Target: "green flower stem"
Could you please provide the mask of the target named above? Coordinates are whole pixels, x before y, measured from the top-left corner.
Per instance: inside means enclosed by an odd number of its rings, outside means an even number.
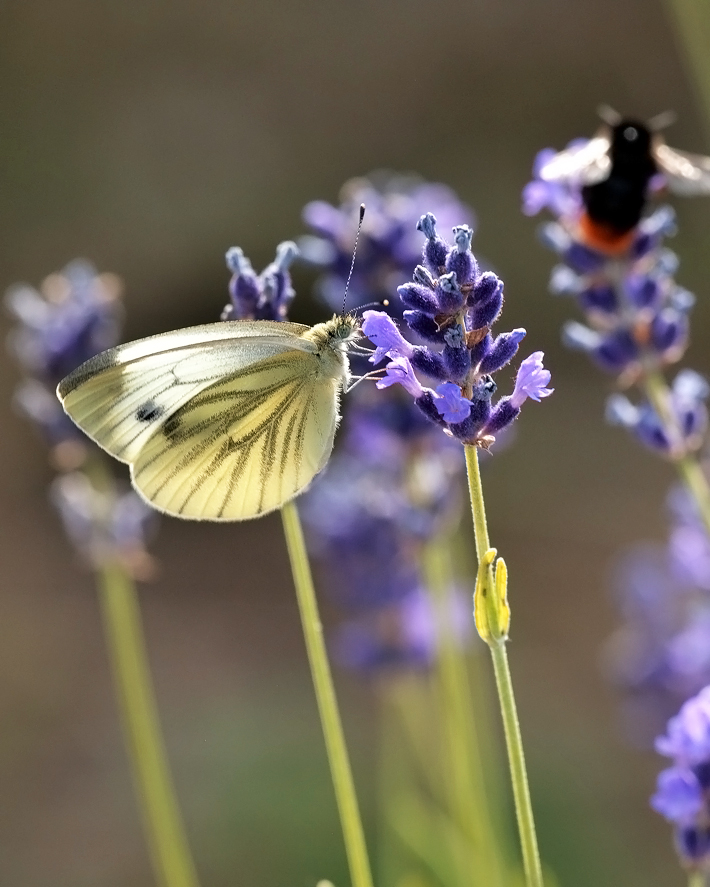
[[[644,390],[650,402],[665,424],[671,437],[671,442],[677,441],[679,455],[671,457],[680,475],[683,482],[695,501],[702,519],[710,534],[710,485],[698,461],[694,456],[682,453],[682,436],[675,417],[670,407],[670,391],[663,375],[656,370],[645,375]]]
[[[492,655],[498,695],[504,727],[515,806],[527,887],[544,887],[524,757],[523,747],[505,645],[502,641],[490,646]],[[466,445],[465,451],[476,547],[479,563],[490,547],[478,459],[477,447]]]
[[[707,882],[706,877],[704,872],[696,870],[689,873],[688,882],[688,887],[707,887]]]
[[[99,592],[104,625],[128,752],[140,805],[149,850],[157,882],[162,887],[197,887],[198,879],[191,856],[170,773],[159,721],[141,624],[138,596],[134,584],[123,568],[115,563],[107,563],[99,573]]]
[[[450,623],[452,608],[451,589],[453,582],[451,567],[452,555],[441,536],[432,541],[425,549],[423,558],[424,574],[427,587],[432,595],[437,616],[438,630],[437,670],[443,705],[444,724],[450,767],[449,785],[451,811],[471,845],[478,875],[481,883],[494,887],[505,884],[504,868],[500,855],[502,841],[497,841],[491,819],[477,719],[474,715],[471,704],[472,695],[466,659],[452,635]],[[473,872],[468,870],[464,883],[471,882]],[[487,700],[479,699],[480,704],[485,705]]]
[[[307,650],[326,746],[350,871],[352,887],[372,887],[372,877],[347,749],[325,646],[312,578],[299,516],[295,504],[289,502],[282,507],[281,512]]]

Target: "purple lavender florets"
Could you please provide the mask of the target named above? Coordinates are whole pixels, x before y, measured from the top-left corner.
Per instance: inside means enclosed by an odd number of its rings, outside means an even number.
[[[230,301],[223,310],[220,320],[261,320],[282,321],[286,320],[289,307],[295,295],[288,268],[299,254],[296,244],[291,241],[284,241],[277,246],[275,260],[257,275],[248,259],[239,247],[231,247],[226,254],[226,264],[232,275],[229,285]]]
[[[656,739],[656,751],[673,759],[673,766],[661,772],[658,778],[656,791],[651,800],[651,806],[675,825],[675,844],[682,861],[690,869],[710,870],[710,687],[705,687],[695,696],[684,703],[678,714],[669,720],[666,734]]]
[[[584,182],[571,177],[564,181],[544,181],[539,172],[556,153],[547,148],[536,157],[533,180],[523,190],[523,212],[531,216],[546,208],[557,218],[541,229],[542,242],[560,256],[562,263],[553,269],[549,287],[553,294],[574,297],[587,322],[570,321],[563,326],[563,341],[571,348],[585,352],[599,368],[618,377],[624,385],[645,380],[648,375],[681,359],[687,347],[689,336],[689,313],[696,299],[674,281],[679,259],[663,245],[665,238],[676,233],[675,213],[670,206],[661,206],[624,235],[606,245],[591,240],[585,227]],[[630,428],[644,444],[666,455],[676,456],[697,448],[706,420],[706,410],[698,390],[688,396],[675,394],[668,410],[678,414],[678,430],[669,429],[666,422],[648,402],[634,408],[624,397],[612,396],[607,412],[608,420]],[[573,151],[585,149],[586,140],[569,144],[571,170]],[[654,176],[649,185],[651,192],[664,185],[663,176]]]
[[[491,327],[500,315],[503,302],[503,282],[492,272],[481,272],[470,247],[473,232],[466,224],[453,227],[455,245],[451,246],[437,234],[435,216],[429,212],[419,220],[418,228],[426,237],[422,264],[416,267],[412,282],[397,287],[404,308],[403,319],[416,338],[427,345],[413,345],[403,337],[394,321],[384,312],[364,311],[363,333],[375,344],[374,363],[389,358],[384,377],[376,383],[380,389],[396,383],[402,385],[425,415],[463,443],[488,448],[498,434],[518,416],[522,404],[528,397],[537,400],[553,393],[548,387],[551,375],[542,365],[542,352],[537,352],[525,360],[519,370],[513,395],[491,402],[497,387],[491,375],[508,364],[516,354],[526,330],[518,329],[493,337]],[[417,372],[439,383],[434,390],[421,386]]]
[[[626,691],[625,705],[629,731],[635,740],[645,744],[648,738],[680,703],[710,682],[710,538],[693,500],[685,488],[676,487],[668,499],[673,520],[668,545],[640,545],[626,554],[619,564],[616,576],[617,597],[623,620],[607,646],[608,662],[612,676]]]
[[[51,498],[61,517],[66,533],[83,558],[94,567],[117,561],[136,578],[146,579],[154,572],[154,562],[145,548],[146,534],[156,521],[156,515],[133,490],[117,493],[107,474],[105,487],[98,489],[87,474],[77,470],[91,458],[101,459],[98,450],[66,415],[55,393],[56,387],[63,377],[97,353],[115,345],[118,340],[123,312],[119,298],[122,286],[119,278],[112,274],[99,274],[91,264],[79,260],[69,264],[60,272],[49,275],[37,290],[26,284],[15,285],[6,294],[6,304],[18,323],[9,336],[10,347],[26,374],[15,394],[15,404],[39,426],[50,444],[53,464],[63,473],[52,483]]]
[[[151,579],[155,570],[155,562],[145,549],[146,538],[154,532],[158,520],[157,513],[132,490],[118,491],[112,486],[99,491],[84,473],[77,471],[59,475],[52,484],[51,498],[60,515],[67,535],[85,560],[96,569],[109,561],[118,561],[137,579]]]
[[[638,406],[633,405],[625,395],[614,394],[607,401],[606,418],[612,424],[621,425],[631,430],[640,441],[648,447],[664,455],[679,456],[696,451],[702,446],[708,424],[708,411],[705,403],[710,393],[710,387],[705,379],[693,370],[685,369],[678,373],[670,389],[667,406],[668,411],[673,417],[672,427],[662,419],[648,401],[644,401]]]
[[[303,210],[303,219],[314,233],[299,239],[298,244],[304,259],[327,272],[317,281],[317,293],[334,310],[341,310],[345,282],[350,268],[353,245],[360,205],[364,203],[367,209],[359,239],[357,258],[349,288],[351,303],[357,305],[390,299],[398,286],[410,277],[412,267],[419,261],[421,250],[414,226],[424,211],[432,208],[443,225],[448,227],[462,221],[472,226],[475,220],[474,212],[459,200],[452,190],[442,184],[424,182],[417,177],[385,173],[375,173],[370,176],[351,180],[342,187],[340,206],[335,206],[323,201],[310,202]]]
[[[120,300],[121,282],[114,274],[98,274],[94,267],[84,261],[78,260],[69,264],[60,272],[49,275],[38,290],[27,284],[17,284],[9,289],[5,297],[7,308],[18,322],[8,338],[10,349],[27,375],[15,392],[15,402],[19,409],[39,426],[52,447],[58,462],[66,461],[73,468],[81,462],[89,445],[86,438],[65,414],[55,394],[56,385],[64,376],[98,352],[117,344],[123,312]]]

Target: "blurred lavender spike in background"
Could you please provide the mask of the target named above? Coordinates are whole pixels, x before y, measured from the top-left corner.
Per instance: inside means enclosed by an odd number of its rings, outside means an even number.
[[[76,467],[83,459],[88,443],[85,437],[65,414],[55,395],[56,385],[65,375],[98,352],[117,344],[123,315],[120,297],[122,286],[119,278],[112,274],[100,274],[87,261],[77,260],[67,265],[62,271],[49,275],[37,289],[27,284],[16,284],[8,290],[5,299],[7,308],[17,321],[8,338],[9,347],[27,376],[15,392],[15,403],[20,411],[36,423],[52,447],[55,461],[68,467]]]
[[[615,574],[616,598],[622,621],[606,647],[606,661],[610,675],[626,692],[625,704],[628,731],[632,739],[644,745],[677,706],[710,682],[710,538],[693,501],[684,487],[675,487],[668,498],[672,523],[667,546],[643,544],[630,549],[619,561]]]
[[[298,245],[304,260],[325,271],[317,283],[317,293],[333,310],[340,311],[345,281],[350,265],[359,207],[364,202],[367,208],[359,243],[357,259],[350,286],[350,303],[354,306],[392,298],[397,286],[410,278],[413,267],[420,261],[421,247],[415,228],[416,222],[426,210],[433,209],[443,225],[448,228],[456,224],[475,225],[475,214],[446,185],[426,182],[415,176],[386,172],[377,172],[368,176],[349,180],[341,190],[341,203],[336,207],[324,201],[312,201],[303,209],[303,219],[313,232],[298,239]],[[392,311],[401,313],[401,307],[395,304]]]
[[[96,568],[112,560],[122,563],[135,578],[148,578],[154,572],[154,562],[145,549],[146,535],[158,517],[134,491],[116,492],[108,474],[100,490],[88,474],[77,471],[97,449],[65,414],[55,394],[56,385],[68,373],[99,352],[118,343],[123,311],[119,297],[123,286],[114,274],[99,274],[90,263],[76,259],[59,272],[49,275],[38,290],[24,283],[10,287],[6,296],[7,307],[18,323],[9,336],[10,349],[27,375],[16,389],[14,400],[17,407],[41,429],[51,448],[52,461],[63,473],[52,483],[51,498],[61,517],[68,537],[85,560]]]
[[[352,393],[340,445],[326,472],[304,498],[302,512],[311,551],[322,564],[332,598],[349,617],[335,637],[336,656],[344,665],[367,671],[388,667],[421,667],[431,664],[435,651],[435,620],[423,591],[416,553],[459,513],[460,503],[455,478],[463,476],[463,461],[460,449],[452,440],[441,436],[404,395],[394,394],[384,398],[362,385]],[[472,628],[471,608],[464,605],[451,614],[454,635],[464,641]]]
[[[695,696],[684,703],[678,714],[669,720],[666,733],[656,739],[656,751],[673,759],[673,766],[659,773],[656,791],[651,800],[652,807],[674,824],[676,848],[684,865],[692,869],[705,869],[710,861],[710,808],[707,795],[710,788],[710,687],[705,687]]]

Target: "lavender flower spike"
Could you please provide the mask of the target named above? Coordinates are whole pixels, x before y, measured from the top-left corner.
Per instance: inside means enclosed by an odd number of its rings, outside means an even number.
[[[364,314],[363,332],[374,342],[376,349],[370,361],[377,363],[386,358],[391,359],[377,387],[386,387],[399,381],[414,398],[417,406],[428,418],[464,444],[487,448],[494,442],[496,434],[512,423],[519,413],[521,404],[528,398],[538,401],[552,393],[548,385],[551,373],[542,366],[542,352],[536,352],[524,361],[519,370],[513,394],[493,404],[492,399],[497,387],[492,375],[513,359],[526,332],[521,328],[493,336],[490,329],[500,315],[503,301],[503,283],[491,272],[481,272],[470,248],[472,230],[464,225],[453,227],[455,242],[452,247],[437,232],[435,215],[426,212],[421,218],[417,227],[427,237],[423,249],[423,263],[414,269],[413,282],[397,287],[400,298],[407,309],[402,315],[411,332],[427,345],[413,345],[404,339],[393,320],[382,312],[368,311]],[[415,371],[439,382],[436,392],[423,387],[414,375]]]

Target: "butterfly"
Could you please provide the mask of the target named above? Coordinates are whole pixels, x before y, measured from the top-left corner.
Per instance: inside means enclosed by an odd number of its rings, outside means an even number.
[[[237,521],[256,517],[277,509],[304,490],[329,459],[339,418],[339,395],[351,382],[348,354],[361,336],[359,319],[347,313],[311,327],[289,322],[233,321],[204,325],[161,334],[112,348],[88,360],[59,383],[57,394],[68,416],[96,443],[114,457],[129,464],[133,486],[154,508],[175,516],[198,520]]]
[[[604,105],[599,111],[605,123],[598,133],[582,146],[573,145],[551,157],[539,170],[539,177],[546,182],[573,183],[580,185],[584,209],[579,222],[581,239],[594,248],[612,254],[626,250],[630,244],[647,202],[652,178],[661,173],[671,192],[683,195],[710,194],[710,158],[681,151],[666,145],[659,131],[671,121],[669,113],[659,115],[647,124],[625,118]]]

